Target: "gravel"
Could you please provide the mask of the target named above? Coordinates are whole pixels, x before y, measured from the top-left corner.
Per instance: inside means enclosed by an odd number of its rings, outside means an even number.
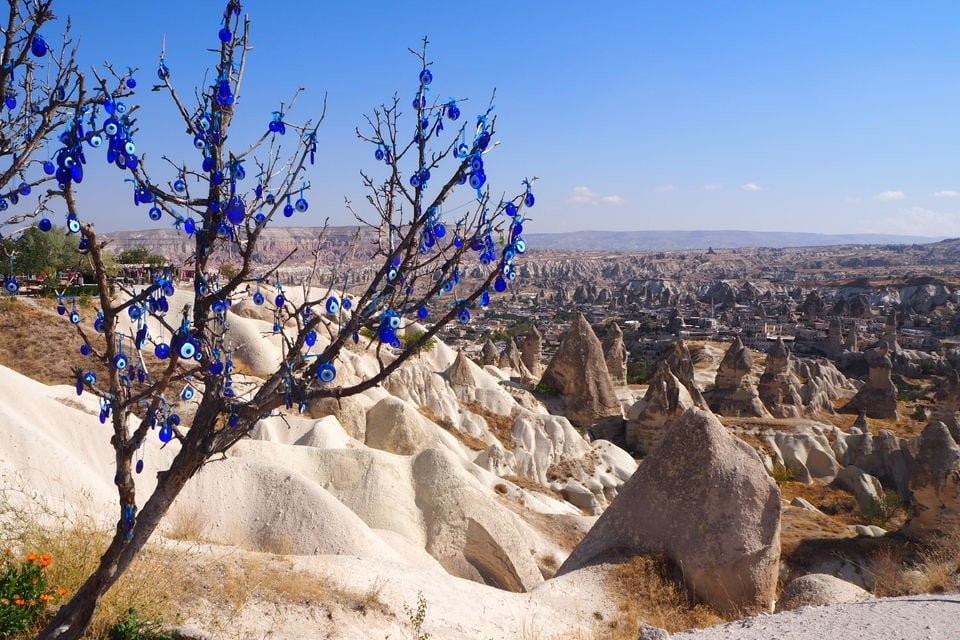
[[[844,640],[955,640],[960,637],[960,594],[926,595],[879,599],[862,602],[819,607],[807,607],[784,613],[754,617],[711,628],[674,634],[670,638],[685,640],[816,640],[837,638]]]

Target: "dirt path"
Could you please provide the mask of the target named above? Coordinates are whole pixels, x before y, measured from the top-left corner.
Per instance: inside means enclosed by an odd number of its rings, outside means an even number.
[[[945,594],[883,599],[825,607],[809,607],[786,613],[751,618],[712,628],[671,635],[672,639],[695,640],[809,640],[833,639],[852,640],[955,640],[960,637],[960,594]]]

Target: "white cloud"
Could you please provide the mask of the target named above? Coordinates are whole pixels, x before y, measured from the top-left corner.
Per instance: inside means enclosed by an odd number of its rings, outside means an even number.
[[[573,188],[568,198],[568,201],[575,204],[584,204],[594,206],[601,204],[614,206],[623,204],[625,199],[618,195],[602,195],[585,186],[578,186]]]
[[[753,192],[757,192],[761,190],[761,188],[757,183],[750,182],[741,186],[742,191]]]
[[[654,191],[658,193],[668,193],[675,192],[679,189],[674,185],[661,185],[654,188]]]
[[[719,184],[708,184],[701,187],[702,191],[710,192],[719,191],[723,189],[723,185]]]
[[[884,191],[874,196],[874,199],[878,201],[886,201],[903,200],[906,196],[905,192],[898,190],[887,190],[889,191]]]
[[[933,193],[931,197],[936,198],[955,198],[960,196],[960,192],[953,190],[941,190]]]

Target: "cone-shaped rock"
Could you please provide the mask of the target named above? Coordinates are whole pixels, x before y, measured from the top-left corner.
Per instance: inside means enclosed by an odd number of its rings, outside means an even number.
[[[694,403],[698,407],[705,409],[709,408],[705,399],[695,383],[694,370],[690,351],[682,339],[674,342],[663,358],[673,373],[688,391]]]
[[[481,361],[484,366],[489,365],[496,366],[499,361],[499,352],[493,342],[488,337],[483,345],[481,353]]]
[[[532,324],[524,339],[521,349],[521,360],[527,369],[534,378],[539,378],[542,373],[542,335],[534,324]]]
[[[757,390],[751,377],[752,373],[753,361],[750,351],[737,336],[726,352],[719,366],[715,381],[715,387],[709,395],[709,403],[713,410],[720,415],[744,417],[770,417],[759,397]]]
[[[615,321],[609,326],[602,343],[607,368],[613,383],[619,385],[626,385],[628,353],[624,343],[623,331]]]
[[[658,447],[645,460],[558,571],[558,575],[601,562],[622,558],[623,554],[650,555],[663,554],[682,570],[685,583],[702,599],[722,612],[746,613],[771,610],[775,598],[780,556],[780,492],[754,450],[728,432],[712,413],[692,408],[674,424]]]
[[[802,386],[793,371],[789,350],[780,337],[767,352],[767,362],[765,370],[759,379],[758,394],[768,411],[775,417],[780,418],[800,417],[803,413]]]
[[[513,337],[507,339],[504,350],[500,353],[498,361],[498,367],[506,369],[513,369],[519,371],[521,362],[519,349]]]
[[[897,418],[897,390],[891,378],[892,365],[888,345],[885,341],[881,341],[879,346],[864,353],[869,369],[868,379],[866,384],[847,405],[840,410],[844,413],[859,413],[862,409],[870,418]]]
[[[660,361],[654,376],[649,380],[646,395],[630,409],[625,435],[628,448],[641,454],[648,454],[662,441],[665,434],[676,420],[695,404],[687,390],[673,373],[665,361]]]
[[[541,380],[541,384],[556,389],[565,402],[566,415],[570,420],[585,426],[612,418],[622,418],[622,411],[606,366],[601,344],[583,314],[579,312],[562,339],[558,350],[549,364]]]
[[[452,386],[471,387],[475,387],[479,385],[474,371],[469,360],[461,349],[459,349],[455,360],[445,373],[449,382]]]
[[[908,521],[902,532],[913,539],[930,540],[944,535],[955,534],[960,530],[960,448],[943,422],[930,422],[920,436],[917,456],[914,462],[910,479],[911,498]]]

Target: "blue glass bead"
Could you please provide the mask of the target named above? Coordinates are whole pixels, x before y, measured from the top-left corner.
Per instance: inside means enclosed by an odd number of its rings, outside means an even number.
[[[67,219],[67,229],[69,233],[75,234],[80,232],[80,225],[79,220],[75,217],[71,215]]]
[[[332,296],[326,301],[326,309],[327,313],[332,314],[336,314],[340,309],[340,305],[338,299]]]
[[[516,205],[512,202],[508,202],[505,206],[504,210],[507,216],[514,217],[517,213],[517,209]]]
[[[471,187],[475,189],[479,189],[482,187],[486,180],[485,174],[482,172],[476,172],[470,175],[469,180]]]
[[[380,161],[384,160],[385,155],[383,149],[378,147],[375,151],[375,160]]]
[[[31,52],[34,56],[39,58],[45,56],[48,50],[47,45],[42,37],[37,35],[32,39],[31,46]]]
[[[300,197],[295,203],[295,207],[298,212],[304,212],[308,210],[309,205],[306,199]]]
[[[351,309],[353,304],[351,299],[347,298],[346,298],[342,300],[342,307],[347,310]]]
[[[15,94],[10,93],[6,94],[4,102],[6,107],[11,110],[15,109],[17,104],[17,99]]]
[[[17,280],[13,277],[9,277],[5,282],[5,289],[8,293],[12,294],[16,294],[19,290],[19,284]]]
[[[259,306],[264,304],[265,300],[263,294],[257,290],[252,297],[254,304]]]
[[[159,79],[164,80],[169,77],[170,72],[168,67],[162,62],[158,65],[157,75]]]
[[[209,366],[208,370],[211,375],[215,376],[219,376],[224,372],[224,367],[223,363],[219,361],[215,361]]]
[[[161,442],[166,443],[172,440],[174,433],[171,427],[165,425],[159,430],[158,437]]]
[[[428,69],[423,69],[419,76],[419,80],[421,84],[425,86],[431,84],[433,79],[432,72]]]
[[[180,357],[185,359],[189,359],[195,356],[197,352],[196,344],[190,340],[186,340],[179,345],[178,349],[178,353]]]
[[[137,85],[136,80],[131,77],[126,80],[125,84],[126,84],[127,88],[132,89],[134,89]]]
[[[191,218],[184,219],[183,227],[185,232],[190,235],[194,234],[196,231],[196,225],[195,221]]]
[[[135,465],[135,472],[138,474],[142,473],[142,472],[144,468],[144,462],[142,459],[138,459]]]
[[[218,36],[221,42],[228,43],[232,39],[232,35],[230,31],[226,26],[218,31]]]
[[[80,320],[80,314],[76,311],[71,312],[71,313],[69,317],[69,321],[73,324],[79,324]]]
[[[29,184],[25,182],[21,182],[18,187],[18,191],[20,195],[24,195],[25,196],[30,194],[32,190]]]
[[[213,170],[214,166],[214,159],[211,157],[204,157],[202,164],[202,170],[205,172],[209,172]]]
[[[501,293],[505,291],[507,287],[506,281],[504,280],[502,276],[497,276],[497,277],[494,283],[494,288],[497,292],[501,292]]]
[[[418,318],[422,320],[427,318],[429,314],[429,309],[425,306],[419,306],[417,313]]]
[[[52,222],[47,218],[43,218],[38,222],[38,227],[41,231],[46,232],[50,231],[52,228]]]
[[[162,212],[160,208],[156,207],[151,207],[148,213],[148,217],[153,221],[159,221],[162,216]]]
[[[56,166],[51,160],[46,160],[43,164],[43,170],[46,175],[54,175],[56,172]]]
[[[242,223],[246,214],[245,205],[239,197],[233,196],[229,202],[226,209],[226,215],[229,221],[233,224],[238,225]]]
[[[115,356],[113,360],[113,364],[115,369],[119,370],[126,369],[128,362],[127,357],[122,353]]]
[[[292,217],[295,210],[293,205],[288,202],[284,207],[283,212],[284,217]]]
[[[401,322],[401,318],[396,315],[392,315],[389,320],[389,324],[390,328],[395,329],[400,328]]]
[[[318,370],[318,376],[321,381],[325,383],[330,383],[335,379],[336,375],[336,370],[334,366],[330,363],[324,363]]]
[[[231,414],[228,419],[228,426],[231,428],[236,428],[239,424],[239,417],[235,414]]]
[[[421,183],[419,175],[415,174],[409,178],[409,183],[412,187],[416,188],[420,186],[422,184]]]
[[[450,120],[453,121],[457,120],[460,116],[460,110],[455,103],[450,103],[447,110],[447,115]]]
[[[464,243],[463,239],[461,237],[457,236],[455,238],[453,243],[456,248],[462,248]]]
[[[482,158],[478,155],[474,155],[470,160],[470,169],[474,172],[482,172],[484,165]]]
[[[94,148],[99,148],[103,142],[103,138],[99,135],[95,134],[90,137],[89,142],[90,146]]]
[[[485,131],[478,136],[476,143],[480,150],[485,150],[489,144],[490,140],[490,136],[489,132]]]
[[[446,229],[445,225],[441,223],[437,223],[433,228],[433,235],[437,238],[443,238],[446,234]]]
[[[524,240],[518,239],[514,244],[517,254],[521,254],[525,253],[526,248],[526,244]]]
[[[276,307],[283,307],[286,301],[285,296],[282,294],[277,294],[274,301]]]
[[[60,303],[61,304],[58,304],[56,309],[59,316],[60,315],[65,315],[66,311],[66,308],[64,304]]]
[[[527,207],[533,207],[535,203],[535,198],[532,192],[528,191],[525,196],[525,200],[524,202]]]
[[[223,173],[219,171],[215,171],[211,176],[211,182],[215,185],[219,185],[223,183],[225,179]]]
[[[136,320],[140,318],[142,314],[142,309],[138,306],[135,305],[128,307],[128,315],[132,320]]]
[[[309,347],[313,347],[315,345],[317,338],[317,334],[315,330],[310,330],[305,336],[304,340],[305,344]]]
[[[458,321],[462,324],[466,324],[470,322],[471,315],[468,309],[464,308],[458,312]]]
[[[485,307],[490,305],[490,295],[488,291],[484,290],[481,295],[480,304]]]
[[[170,346],[165,343],[160,343],[155,346],[154,352],[157,358],[162,360],[168,358],[170,354]]]

